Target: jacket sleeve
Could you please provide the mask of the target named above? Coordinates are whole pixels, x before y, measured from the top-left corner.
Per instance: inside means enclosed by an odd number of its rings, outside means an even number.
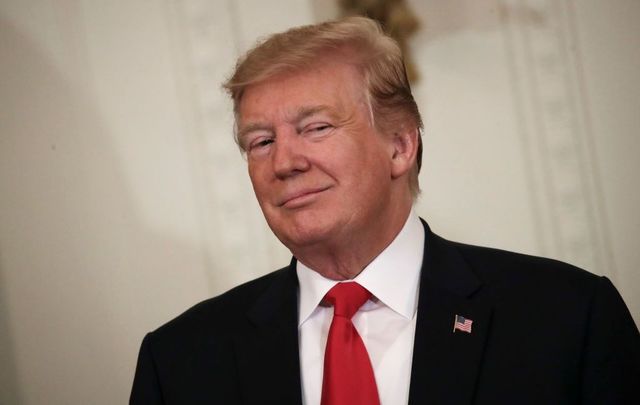
[[[160,405],[165,404],[163,400],[155,363],[151,349],[151,335],[150,333],[145,336],[141,345],[132,389],[129,401],[130,405]]]
[[[635,403],[637,395],[637,389],[640,382],[640,334],[626,306],[618,292],[609,280],[605,277],[601,277],[596,288],[592,302],[583,355],[582,404],[626,404]]]

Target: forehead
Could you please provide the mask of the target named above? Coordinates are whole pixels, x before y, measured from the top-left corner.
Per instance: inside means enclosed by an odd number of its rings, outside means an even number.
[[[365,100],[365,94],[362,77],[356,67],[350,64],[334,60],[315,63],[304,69],[282,73],[261,82],[248,86],[245,90],[239,105],[238,113],[238,122],[240,126],[249,121],[271,119],[277,116],[283,118],[295,115],[302,109],[307,110],[334,110],[338,111],[346,109]]]

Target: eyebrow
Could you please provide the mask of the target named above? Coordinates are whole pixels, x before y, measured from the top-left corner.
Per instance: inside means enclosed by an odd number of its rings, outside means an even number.
[[[240,140],[249,133],[255,131],[264,130],[269,131],[273,131],[273,126],[271,125],[259,122],[254,122],[256,123],[252,123],[248,124],[242,128],[239,128],[238,131],[237,136],[239,140]]]
[[[320,105],[316,106],[305,107],[305,106],[298,108],[298,109],[294,117],[293,122],[298,123],[306,118],[307,118],[321,112],[327,112],[331,117],[335,117],[337,115],[334,110],[334,109],[326,105]]]

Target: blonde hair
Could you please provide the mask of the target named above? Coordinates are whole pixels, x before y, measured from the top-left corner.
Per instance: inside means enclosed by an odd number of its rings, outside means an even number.
[[[418,153],[415,166],[411,171],[409,177],[409,187],[415,199],[419,193],[418,174],[421,166],[422,144],[420,134],[423,127],[422,120],[416,103],[411,92],[401,51],[395,40],[385,34],[379,24],[372,20],[364,17],[349,17],[344,19],[293,28],[284,32],[272,35],[260,42],[237,61],[233,75],[223,85],[233,100],[236,120],[244,91],[248,86],[262,82],[284,72],[303,70],[328,51],[336,51],[346,49],[355,52],[354,63],[361,73],[374,125],[383,133],[408,120],[418,131]]]

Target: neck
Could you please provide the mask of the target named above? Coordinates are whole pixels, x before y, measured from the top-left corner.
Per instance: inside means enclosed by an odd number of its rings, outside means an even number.
[[[355,278],[370,263],[395,239],[402,229],[411,211],[412,201],[408,201],[395,209],[386,217],[381,219],[374,224],[366,224],[368,228],[355,235],[347,235],[309,246],[299,247],[291,247],[291,251],[298,260],[324,277],[335,280],[347,280]]]

